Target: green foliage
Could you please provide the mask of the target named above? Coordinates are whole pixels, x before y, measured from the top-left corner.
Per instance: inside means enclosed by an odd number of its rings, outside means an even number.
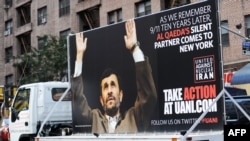
[[[65,74],[65,72],[67,69],[67,53],[66,40],[58,39],[54,36],[50,35],[44,35],[46,36],[38,37],[38,38],[43,40],[43,44],[42,46],[38,48],[32,47],[30,52],[24,53],[26,54],[19,55],[15,57],[15,62],[13,66],[19,69],[21,74],[19,84],[20,85],[28,83],[38,82],[53,81],[53,80],[60,81]]]

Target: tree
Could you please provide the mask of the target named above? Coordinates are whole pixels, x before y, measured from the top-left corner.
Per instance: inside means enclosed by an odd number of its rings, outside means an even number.
[[[18,85],[21,85],[27,83],[39,82],[50,81],[61,81],[63,77],[68,76],[66,75],[67,67],[67,53],[66,40],[64,39],[58,39],[57,37],[50,35],[44,35],[46,36],[39,37],[37,38],[42,39],[43,43],[42,45],[36,48],[37,47],[32,47],[30,52],[16,56],[15,59],[15,63],[12,65],[20,70],[21,70],[21,74],[20,79]]]

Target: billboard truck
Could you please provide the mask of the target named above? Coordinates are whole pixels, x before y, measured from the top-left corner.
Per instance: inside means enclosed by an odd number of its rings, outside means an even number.
[[[130,134],[149,135],[153,133],[173,134],[175,133],[186,132],[199,120],[193,132],[219,132],[223,130],[224,120],[223,114],[224,112],[223,98],[217,97],[223,89],[223,80],[219,26],[219,21],[217,5],[216,1],[208,0],[157,13],[132,19],[112,25],[78,33],[69,36],[68,42],[69,58],[70,66],[69,71],[72,94],[72,110],[73,134],[84,134],[89,133],[98,136],[114,134],[130,136]]]
[[[67,140],[103,140],[116,139],[129,140],[133,139],[140,140],[167,140],[171,141],[188,140],[193,140],[214,141],[223,140],[224,112],[224,100],[221,95],[223,90],[222,55],[221,51],[219,25],[218,2],[213,0],[206,0],[144,16],[91,30],[81,32],[68,36],[68,58],[69,66],[68,71],[70,78],[70,89],[72,96],[72,135],[68,136],[54,136],[44,137],[38,132],[38,136],[34,139],[38,141]]]

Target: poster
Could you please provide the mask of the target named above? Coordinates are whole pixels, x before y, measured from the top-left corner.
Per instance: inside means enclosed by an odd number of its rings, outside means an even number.
[[[218,20],[216,1],[208,0],[164,11],[154,14],[134,19],[136,27],[137,39],[140,43],[140,48],[144,55],[148,57],[152,70],[152,74],[157,93],[157,103],[148,122],[149,127],[141,132],[177,132],[189,129],[199,117],[209,106],[212,103],[223,88],[220,39],[219,32],[219,18]],[[121,75],[123,83],[123,99],[120,108],[121,113],[125,113],[129,108],[134,106],[137,94],[136,73],[134,58],[130,51],[125,46],[124,37],[126,34],[125,21],[119,23],[83,32],[84,37],[88,38],[86,51],[83,58],[82,67],[82,74],[84,89],[84,93],[91,109],[103,109],[100,100],[100,76],[103,70],[109,67],[116,68]],[[222,99],[216,102],[194,130],[222,130],[224,122],[222,117],[224,112]],[[70,74],[73,76],[75,70],[76,50],[76,36],[74,35],[69,37]],[[90,123],[80,122],[74,122],[79,116],[79,112],[73,112],[74,133],[83,132],[91,132],[92,126]],[[73,109],[78,106],[73,103]],[[130,131],[124,131],[125,134]]]

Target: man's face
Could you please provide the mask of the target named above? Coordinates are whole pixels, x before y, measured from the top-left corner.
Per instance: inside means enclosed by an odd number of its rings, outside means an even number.
[[[100,97],[100,101],[103,107],[105,112],[110,116],[113,116],[119,113],[119,109],[121,101],[122,101],[123,93],[120,89],[119,86],[117,76],[113,74],[112,74],[107,77],[103,79],[102,78],[101,85],[101,93],[102,93]]]

